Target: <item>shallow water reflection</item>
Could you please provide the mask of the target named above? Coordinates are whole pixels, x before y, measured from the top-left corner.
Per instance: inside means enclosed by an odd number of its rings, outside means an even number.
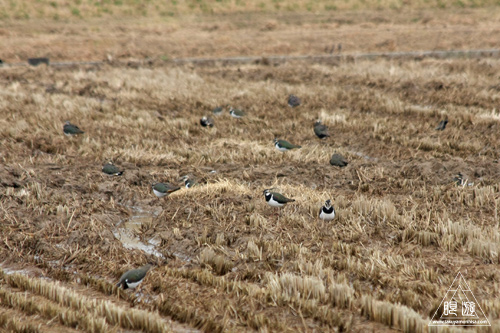
[[[164,258],[163,254],[156,250],[156,246],[160,245],[160,240],[154,237],[150,239],[145,243],[141,241],[137,234],[140,230],[142,224],[144,223],[151,224],[155,215],[147,212],[141,209],[131,208],[134,210],[134,214],[129,219],[125,220],[118,224],[118,228],[113,232],[115,237],[122,242],[123,246],[128,249],[138,249],[150,254],[154,255],[160,258]]]

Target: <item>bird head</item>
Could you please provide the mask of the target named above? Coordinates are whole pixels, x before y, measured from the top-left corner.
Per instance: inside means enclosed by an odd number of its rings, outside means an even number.
[[[331,205],[331,199],[330,201],[329,199],[325,201],[325,205],[326,207],[330,207]]]
[[[277,188],[268,188],[270,189],[265,189],[263,192],[264,194],[269,193],[274,190],[277,190]]]
[[[321,124],[321,120],[319,119],[317,119],[315,123],[315,125],[320,125]]]

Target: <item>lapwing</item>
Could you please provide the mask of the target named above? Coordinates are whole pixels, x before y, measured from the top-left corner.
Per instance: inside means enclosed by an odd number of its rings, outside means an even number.
[[[271,192],[270,189],[265,189],[263,192],[264,196],[265,194],[265,199],[268,204],[273,207],[281,207],[285,205],[289,202],[293,202],[296,200],[288,198],[287,198],[281,194],[276,192]]]
[[[182,178],[184,182],[186,188],[188,189],[194,186],[196,183],[194,179],[190,179],[189,176],[185,175],[187,176],[183,176],[183,178]]]
[[[133,289],[137,287],[144,279],[147,273],[153,265],[149,264],[147,264],[139,268],[130,270],[124,273],[121,277],[117,285],[117,287],[121,287],[120,286],[124,289],[128,289],[129,288]]]
[[[240,109],[235,109],[231,107],[229,111],[230,115],[233,117],[238,119],[243,118],[246,114],[245,112]]]
[[[341,155],[337,153],[334,153],[331,158],[330,160],[330,164],[334,166],[343,167],[347,166],[348,164],[347,160]]]
[[[108,175],[115,176],[121,176],[123,173],[123,171],[121,170],[111,162],[109,162],[105,164],[102,169],[102,172]]]
[[[299,106],[301,104],[301,100],[296,96],[292,94],[290,94],[288,98],[288,105],[293,108]]]
[[[438,125],[435,129],[435,130],[439,130],[442,131],[445,129],[448,122],[448,121],[446,118],[445,120],[441,120]]]
[[[72,136],[81,134],[85,133],[77,126],[72,124],[68,121],[66,121],[63,127],[63,131],[65,135],[70,136]]]
[[[276,137],[274,140],[274,144],[275,148],[282,152],[284,152],[297,148],[297,149],[302,147],[301,146],[292,144],[289,142],[285,140],[278,140]]]
[[[331,202],[330,200],[326,200],[324,205],[322,207],[319,216],[319,218],[325,221],[329,221],[335,218],[335,211],[333,205],[332,207]]]
[[[467,178],[466,180],[463,174],[459,172],[453,179],[453,182],[458,186],[465,186],[466,182],[467,184]]]
[[[165,197],[171,193],[176,191],[180,189],[180,187],[169,183],[154,183],[156,184],[152,184],[152,188],[155,195],[159,198]]]
[[[321,120],[317,120],[314,125],[314,132],[318,138],[322,139],[330,136],[328,131],[328,127],[325,125],[321,124]]]
[[[212,118],[210,117],[205,116],[200,119],[200,124],[204,127],[212,127],[214,126],[214,122]]]

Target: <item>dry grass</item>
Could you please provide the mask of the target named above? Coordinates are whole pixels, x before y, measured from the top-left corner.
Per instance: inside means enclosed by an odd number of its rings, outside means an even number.
[[[91,299],[76,293],[54,283],[35,278],[31,278],[18,274],[6,275],[0,270],[0,276],[9,285],[14,288],[18,288],[46,298],[50,301],[38,302],[33,298],[28,300],[26,295],[20,294],[14,294],[6,291],[0,295],[4,302],[10,306],[20,308],[29,313],[39,313],[51,320],[55,315],[63,325],[71,327],[82,327],[89,332],[106,332],[110,330],[107,324],[127,329],[138,329],[150,332],[164,332],[168,329],[163,320],[155,314],[135,309],[123,309],[110,302]],[[64,307],[72,309],[70,310],[64,309]]]
[[[407,332],[427,332],[427,322],[460,269],[491,320],[494,331],[498,329],[498,273],[494,267],[499,261],[498,207],[500,202],[498,91],[499,59],[340,61],[332,66],[299,62],[270,66],[265,63],[248,65],[174,66],[156,62],[146,66],[123,66],[118,63],[89,68],[15,67],[0,70],[0,117],[0,214],[0,254],[4,264],[35,268],[52,280],[2,273],[2,309],[28,317],[26,323],[0,316],[0,325],[14,331],[44,331],[37,318],[57,318],[53,325],[62,330],[77,327],[88,331],[141,330],[155,332],[195,327],[207,331],[259,330],[264,331],[357,331],[395,329]],[[132,231],[140,243],[153,244],[161,257],[126,247],[112,234],[135,214],[149,214],[147,222]],[[159,265],[149,272],[138,293],[118,291],[115,284],[123,271],[151,262]],[[151,183],[160,180],[182,185],[179,178],[188,173],[197,179],[197,185],[158,200],[151,192]],[[214,116],[215,128],[202,128],[198,121],[216,106],[227,104],[244,109],[248,117],[237,121],[228,115]],[[268,206],[261,191],[269,187],[297,200],[278,210]],[[272,146],[275,136],[303,145],[301,149],[281,154]],[[330,198],[338,214],[331,223],[318,220],[319,208]],[[126,171],[122,177],[106,177],[99,170],[109,158]],[[86,132],[82,137],[66,138],[61,131],[65,119],[77,124]],[[330,128],[331,139],[317,140],[311,128],[318,117]],[[346,156],[350,165],[341,169],[328,164],[334,151]],[[302,99],[302,106],[293,110],[286,105],[286,97],[293,92]],[[448,117],[449,125],[443,132],[433,130],[439,121]],[[460,171],[468,183],[457,187],[452,179]],[[267,36],[279,40],[277,32],[292,34],[279,26]],[[219,3],[233,13],[235,3]],[[319,26],[317,22],[303,30],[310,32]],[[300,40],[297,51],[308,50]],[[256,36],[253,43],[266,44]],[[202,36],[209,41],[211,31]]]
[[[431,1],[417,0],[409,2],[400,0],[385,0],[381,1],[371,0],[365,1],[359,0],[339,2],[319,1],[290,0],[285,2],[279,1],[272,2],[252,1],[223,0],[212,2],[202,0],[198,1],[191,0],[187,1],[149,1],[145,3],[140,3],[130,0],[101,1],[95,2],[77,1],[70,3],[59,0],[50,1],[46,0],[38,1],[34,4],[25,0],[10,3],[4,7],[0,13],[0,17],[14,19],[46,18],[57,20],[77,19],[97,17],[161,17],[167,19],[184,14],[207,14],[222,13],[227,14],[245,12],[301,12],[305,11],[314,13],[325,11],[332,12],[348,10],[392,10],[438,8],[475,8],[483,6],[495,6],[499,4],[495,1],[491,0],[472,1],[474,0],[455,1],[447,0],[443,1],[435,0]],[[267,29],[272,30],[278,24],[274,21],[269,21]]]

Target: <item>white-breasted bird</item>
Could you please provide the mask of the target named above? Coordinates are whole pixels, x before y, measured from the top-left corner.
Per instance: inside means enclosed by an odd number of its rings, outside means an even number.
[[[155,195],[159,198],[167,196],[167,195],[180,189],[180,187],[169,183],[154,183],[156,184],[152,184],[152,188]]]
[[[139,268],[130,270],[124,273],[121,277],[117,285],[119,288],[120,286],[124,289],[128,289],[129,288],[133,289],[137,287],[143,280],[145,277],[147,273],[153,265],[149,264],[147,264]]]
[[[333,220],[336,214],[335,215],[335,210],[333,206],[331,204],[331,200],[326,200],[324,205],[322,207],[319,216],[319,218],[325,221],[328,221]]]
[[[288,198],[279,193],[275,192],[271,192],[269,189],[265,189],[263,192],[264,196],[265,194],[265,199],[268,204],[273,207],[281,207],[285,205],[289,202],[293,202],[296,200]]]

